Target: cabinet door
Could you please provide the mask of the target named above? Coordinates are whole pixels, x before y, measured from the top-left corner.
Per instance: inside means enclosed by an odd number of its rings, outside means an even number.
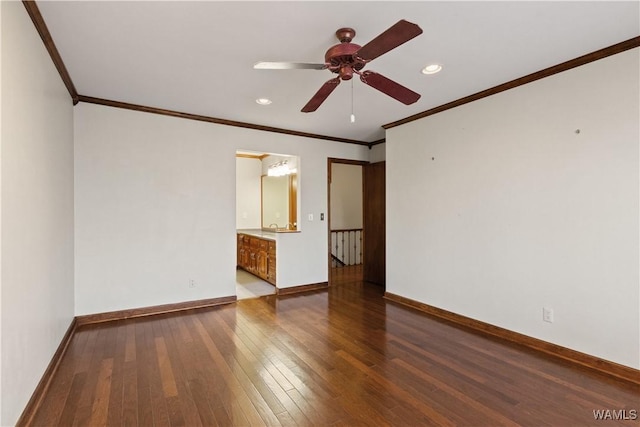
[[[249,269],[250,265],[249,258],[250,254],[248,249],[243,247],[240,251],[240,264],[238,265],[244,269]]]
[[[259,243],[260,239],[251,236],[249,243],[249,256],[250,260],[249,271],[253,273],[257,273],[258,267],[258,259]]]
[[[257,274],[262,278],[266,279],[268,272],[268,257],[266,251],[260,250],[256,256],[256,261]]]
[[[242,260],[243,246],[243,242],[244,238],[243,235],[238,235],[237,238],[237,266],[243,267]]]
[[[269,241],[268,245],[267,264],[267,275],[266,280],[271,283],[275,285],[276,283],[276,243],[273,241]]]
[[[257,266],[256,253],[252,250],[250,250],[249,253],[249,260],[248,271],[252,272],[252,273],[256,272],[256,264]]]

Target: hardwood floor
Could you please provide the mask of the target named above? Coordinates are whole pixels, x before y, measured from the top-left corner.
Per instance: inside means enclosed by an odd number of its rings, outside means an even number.
[[[334,268],[330,269],[330,285],[336,285],[345,284],[361,282],[363,277],[363,264],[358,264],[356,265],[346,266]]]
[[[537,426],[638,425],[638,420],[595,421],[593,410],[616,410],[615,415],[632,419],[640,408],[640,387],[589,371],[508,343],[479,336],[382,298],[383,289],[346,276],[327,290],[287,296],[267,296],[206,309],[84,326],[75,334],[32,425],[43,426],[102,425],[131,426],[183,426],[316,425],[320,426],[389,425],[406,426],[457,425],[480,426],[517,425]]]

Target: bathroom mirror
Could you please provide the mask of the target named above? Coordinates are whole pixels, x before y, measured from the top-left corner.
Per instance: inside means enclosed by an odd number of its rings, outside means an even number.
[[[289,175],[275,176],[262,175],[262,228],[267,229],[273,229],[279,231],[293,231],[297,230],[297,174],[287,174]]]

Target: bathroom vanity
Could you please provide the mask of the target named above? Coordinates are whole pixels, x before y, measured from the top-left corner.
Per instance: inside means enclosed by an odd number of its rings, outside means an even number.
[[[238,230],[237,235],[237,263],[238,267],[276,286],[276,242],[275,233],[271,232],[256,230]]]

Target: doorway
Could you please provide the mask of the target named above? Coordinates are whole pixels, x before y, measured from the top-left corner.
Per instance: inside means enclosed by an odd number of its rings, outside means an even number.
[[[340,159],[329,159],[328,166],[328,232],[329,252],[328,256],[329,270],[329,284],[333,285],[362,280],[364,257],[363,245],[364,241],[363,213],[364,175],[363,169],[367,162],[355,161]]]
[[[372,163],[342,159],[329,158],[328,163],[328,232],[329,252],[328,256],[329,274],[329,284],[334,285],[360,281],[364,281],[385,287],[386,274],[385,227],[385,162]]]

